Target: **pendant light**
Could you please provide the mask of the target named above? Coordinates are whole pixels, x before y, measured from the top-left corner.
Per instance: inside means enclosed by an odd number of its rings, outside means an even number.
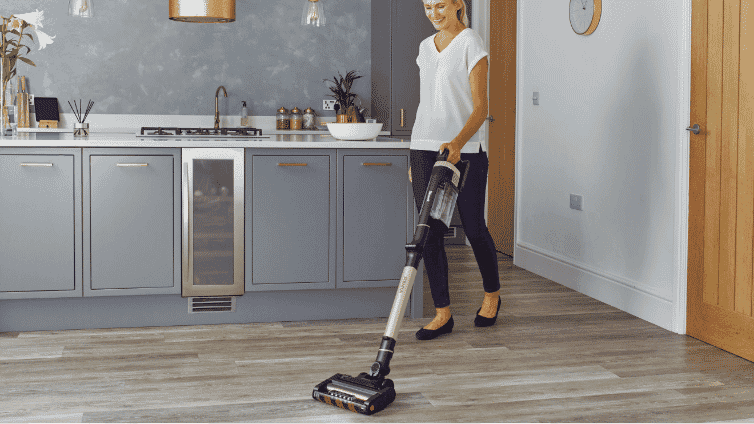
[[[86,18],[90,18],[94,16],[92,0],[69,0],[69,4],[68,13],[70,16]]]
[[[235,21],[235,0],[169,0],[169,19],[183,22],[206,23],[226,23]]]
[[[324,11],[323,0],[306,0],[304,3],[304,8],[301,23],[302,25],[325,26],[325,15]]]

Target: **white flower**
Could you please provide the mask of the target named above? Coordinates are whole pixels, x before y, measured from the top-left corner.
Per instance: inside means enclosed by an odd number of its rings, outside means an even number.
[[[30,24],[32,28],[36,34],[39,45],[39,50],[43,49],[49,44],[53,43],[54,36],[51,37],[38,29],[43,27],[44,10],[40,12],[37,8],[35,12],[31,12],[23,14],[15,15],[16,18],[23,20]]]
[[[36,31],[36,27],[42,28],[43,26],[42,22],[43,18],[44,11],[40,12],[38,9],[34,12],[31,12],[23,14],[15,15],[16,17],[25,21],[32,25]]]
[[[35,29],[35,33],[37,34],[37,39],[40,45],[39,50],[40,50],[46,47],[46,45],[53,43],[53,40],[56,36],[51,37],[45,33],[41,31]]]

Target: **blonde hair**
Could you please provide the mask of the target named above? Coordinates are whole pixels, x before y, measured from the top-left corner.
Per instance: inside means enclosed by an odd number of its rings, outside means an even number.
[[[470,27],[469,21],[467,15],[467,9],[466,0],[452,0],[454,5],[455,4],[456,4],[460,1],[462,4],[462,6],[457,13],[457,16],[458,20],[462,22],[467,28]],[[423,4],[423,2],[425,0],[421,0]]]
[[[457,3],[457,1],[461,1],[462,3],[462,8],[457,12],[457,16],[458,18],[467,28],[470,27],[469,22],[467,15],[467,9],[466,0],[454,0],[454,3]]]

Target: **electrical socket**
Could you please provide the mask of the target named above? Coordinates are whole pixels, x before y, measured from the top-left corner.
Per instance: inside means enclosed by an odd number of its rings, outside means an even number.
[[[573,209],[583,211],[583,196],[580,195],[570,194],[570,208]]]
[[[323,110],[334,110],[334,106],[336,102],[334,99],[332,100],[323,100]]]
[[[30,106],[34,106],[34,95],[31,95],[30,93],[29,98],[29,104]]]

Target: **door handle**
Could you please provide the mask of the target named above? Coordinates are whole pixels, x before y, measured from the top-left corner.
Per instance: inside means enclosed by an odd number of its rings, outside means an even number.
[[[362,163],[363,166],[390,166],[393,164],[389,163]]]
[[[405,117],[405,109],[400,109],[400,127],[404,127]]]
[[[117,166],[120,167],[147,167],[148,165],[148,163],[117,163]]]
[[[42,167],[51,167],[54,165],[51,163],[20,163],[20,166]]]
[[[495,121],[493,116],[488,116],[487,119],[490,123],[494,123],[494,121]]]
[[[278,163],[278,166],[307,166],[307,163]]]
[[[685,130],[693,132],[695,134],[699,134],[700,130],[700,128],[698,124],[694,124],[694,126],[693,127],[689,127]]]

